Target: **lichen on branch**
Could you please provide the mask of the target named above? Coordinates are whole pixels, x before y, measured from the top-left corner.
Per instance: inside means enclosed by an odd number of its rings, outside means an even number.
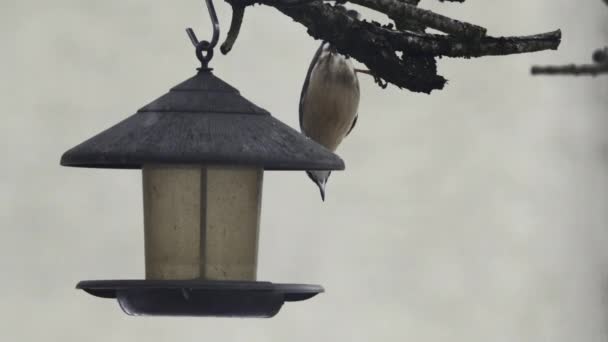
[[[433,90],[443,88],[447,80],[437,73],[436,58],[441,56],[468,58],[495,55],[505,55],[532,52],[557,48],[561,40],[561,34],[559,30],[547,33],[518,37],[492,37],[487,35],[487,30],[481,26],[455,19],[418,7],[418,0],[349,0],[349,2],[386,14],[394,23],[382,24],[364,19],[360,20],[348,15],[345,7],[328,3],[318,0],[226,0],[234,8],[233,23],[240,25],[245,7],[257,4],[271,6],[306,27],[309,35],[316,39],[330,42],[341,53],[352,57],[365,65],[376,80],[385,81],[401,88],[405,88],[415,92],[429,93]],[[222,46],[222,52],[227,53],[232,47],[238,34],[238,27],[231,26],[227,41]],[[425,28],[432,28],[444,34],[426,33]],[[450,0],[454,2],[463,2],[463,0]]]

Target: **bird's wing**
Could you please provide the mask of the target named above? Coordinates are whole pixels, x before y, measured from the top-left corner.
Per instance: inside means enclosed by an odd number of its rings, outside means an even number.
[[[358,79],[356,73],[357,72],[353,70],[355,79],[356,79],[356,97],[357,105],[359,101],[360,91]],[[349,135],[354,128],[357,122],[358,118],[358,113],[356,113],[351,126],[347,133],[346,133],[345,137]]]
[[[303,105],[307,90],[311,75],[313,69],[321,53],[326,42],[322,42],[320,46],[315,53],[307,71],[306,77],[302,88],[300,100],[299,105],[299,119],[300,129],[302,130]]]
[[[352,124],[350,128],[346,134],[345,136],[348,136],[351,132],[355,126],[357,122],[358,118],[358,114],[357,114],[354,119]]]

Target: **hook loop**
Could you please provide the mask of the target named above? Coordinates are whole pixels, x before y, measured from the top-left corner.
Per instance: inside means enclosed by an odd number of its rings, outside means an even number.
[[[212,24],[213,28],[213,33],[212,37],[211,42],[207,41],[208,40],[199,41],[194,32],[191,28],[187,28],[186,31],[191,41],[195,48],[195,52],[197,57],[201,63],[201,67],[200,70],[211,70],[208,66],[209,62],[213,56],[213,49],[217,44],[219,40],[219,35],[220,31],[219,22],[212,0],[205,0],[206,4]]]

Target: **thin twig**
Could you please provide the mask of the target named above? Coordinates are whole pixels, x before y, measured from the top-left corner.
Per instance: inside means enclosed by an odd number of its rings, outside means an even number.
[[[534,75],[557,75],[592,76],[596,76],[600,74],[608,73],[608,63],[604,63],[602,64],[596,64],[576,65],[574,64],[558,66],[536,66],[532,67],[531,72]]]
[[[578,65],[574,64],[551,66],[533,66],[531,70],[532,75],[568,75],[583,76],[587,75],[594,76],[608,72],[608,47],[598,49],[593,53],[592,58],[595,64],[588,64]]]
[[[463,57],[467,58],[484,56],[517,54],[534,52],[546,50],[555,50],[559,46],[561,39],[561,31],[558,30],[530,36],[512,37],[484,37],[476,42],[456,40],[448,36],[422,33],[404,32],[390,31],[386,33],[390,38],[388,39],[394,43],[398,50],[406,51],[410,54],[422,54],[439,56],[458,57]]]
[[[374,75],[370,70],[362,69],[355,69],[356,74],[357,73],[361,73],[369,75],[374,76]]]

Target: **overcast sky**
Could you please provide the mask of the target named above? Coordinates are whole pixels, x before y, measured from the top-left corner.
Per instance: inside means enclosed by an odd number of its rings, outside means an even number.
[[[561,28],[565,36],[559,52],[464,60],[441,59],[439,71],[450,80],[445,89],[428,96],[390,87],[382,91],[369,77],[362,76],[359,124],[338,150],[348,168],[330,177],[325,204],[304,172],[269,172],[265,173],[258,278],[262,280],[322,284],[327,292],[309,301],[286,305],[277,317],[269,320],[128,317],[115,302],[95,298],[73,288],[79,280],[142,278],[144,274],[141,175],[138,171],[71,169],[58,166],[62,152],[116,123],[194,73],[197,62],[183,28],[192,25],[201,40],[210,36],[210,24],[201,1],[152,1],[2,0],[0,4],[0,99],[3,120],[0,137],[3,166],[0,172],[0,270],[0,339],[4,341],[261,341],[351,341],[481,342],[494,341],[606,341],[608,337],[608,118],[608,78],[530,77],[529,68],[532,64],[588,62],[594,48],[605,45],[608,35],[608,8],[600,1],[541,0],[469,1],[459,5],[425,0],[421,5],[487,27],[490,35],[533,34]],[[297,127],[297,103],[308,63],[319,43],[308,36],[303,27],[269,7],[248,8],[239,40],[228,57],[217,53],[211,63],[217,75],[240,90],[243,95],[293,127]],[[224,36],[230,19],[229,5],[216,0]]]

